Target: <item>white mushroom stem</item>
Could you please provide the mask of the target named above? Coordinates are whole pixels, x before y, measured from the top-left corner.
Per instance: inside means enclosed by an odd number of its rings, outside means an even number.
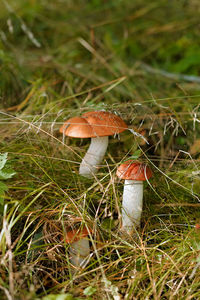
[[[106,137],[101,137],[91,138],[91,143],[87,152],[80,165],[79,172],[79,174],[85,177],[91,178],[93,175],[93,174],[97,173],[99,164],[101,163],[105,154],[108,144],[108,136],[104,136]]]
[[[122,229],[127,232],[130,233],[136,228],[140,226],[140,222],[143,204],[143,181],[127,180],[125,180],[123,195],[122,208]]]
[[[83,238],[75,242],[71,243],[70,248],[69,246],[70,261],[72,265],[76,268],[84,267],[84,262],[85,264],[88,258],[89,258],[90,250],[89,242],[88,237],[84,238]]]

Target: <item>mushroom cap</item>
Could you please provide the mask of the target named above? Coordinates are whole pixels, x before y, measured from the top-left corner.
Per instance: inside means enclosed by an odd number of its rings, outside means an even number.
[[[80,229],[81,228],[77,228],[71,229],[68,231],[67,232],[65,238],[65,242],[68,243],[72,243],[77,241],[89,235],[89,231],[90,233],[91,231],[90,227],[88,230],[84,225],[84,227]]]
[[[200,224],[197,223],[195,226],[195,229],[198,230],[200,229]]]
[[[119,166],[117,170],[117,176],[121,179],[129,180],[144,181],[152,177],[152,172],[150,168],[147,165],[137,161],[129,160]]]
[[[65,134],[66,136],[78,138],[88,138],[108,136],[116,134],[122,132],[128,128],[124,121],[118,116],[112,113],[103,111],[93,111],[91,112],[86,112],[81,116],[68,119],[62,126],[60,129],[60,132]]]

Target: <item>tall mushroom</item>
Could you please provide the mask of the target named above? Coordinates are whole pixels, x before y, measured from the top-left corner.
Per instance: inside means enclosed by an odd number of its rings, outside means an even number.
[[[91,143],[87,152],[80,165],[79,172],[80,175],[90,178],[98,171],[99,165],[102,161],[106,151],[108,144],[108,136],[117,134],[122,132],[128,128],[124,121],[118,116],[109,112],[101,111],[93,111],[82,114],[84,115],[77,117],[71,118],[64,123],[60,129],[60,132],[67,136],[71,137],[80,138],[91,138]]]
[[[125,179],[123,195],[122,208],[122,230],[126,231],[127,233],[131,233],[133,229],[140,226],[140,222],[143,204],[143,182],[151,177],[152,177],[152,172],[150,168],[146,165],[137,161],[129,160],[119,166],[117,170],[117,176],[121,179]]]

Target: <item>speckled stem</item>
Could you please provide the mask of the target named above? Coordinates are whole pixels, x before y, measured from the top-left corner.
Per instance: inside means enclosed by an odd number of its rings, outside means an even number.
[[[143,181],[125,180],[123,196],[122,207],[122,230],[126,231],[126,232],[130,233],[132,232],[134,228],[136,228],[140,226],[140,222],[143,204]]]
[[[83,176],[88,178],[92,178],[93,174],[96,174],[98,170],[99,165],[102,161],[104,156],[107,149],[108,143],[108,136],[103,137],[91,138],[91,143],[87,152],[80,165],[79,172],[79,174]]]

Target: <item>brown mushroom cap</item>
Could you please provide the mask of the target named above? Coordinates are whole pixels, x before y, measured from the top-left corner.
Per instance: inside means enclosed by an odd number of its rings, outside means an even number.
[[[109,112],[101,111],[94,111],[85,113],[80,117],[71,118],[64,123],[60,129],[60,132],[65,134],[67,136],[79,138],[89,138],[107,136],[114,135],[114,134],[122,132],[128,128],[124,121],[118,116]]]
[[[121,179],[129,180],[144,181],[152,177],[152,172],[150,168],[146,165],[137,161],[129,160],[119,166],[117,170],[117,176]]]
[[[74,228],[76,229],[71,229],[68,231],[67,232],[65,238],[65,242],[68,243],[72,243],[77,241],[89,235],[89,231],[90,233],[91,231],[90,227],[88,230],[84,225],[84,227],[80,229]]]

